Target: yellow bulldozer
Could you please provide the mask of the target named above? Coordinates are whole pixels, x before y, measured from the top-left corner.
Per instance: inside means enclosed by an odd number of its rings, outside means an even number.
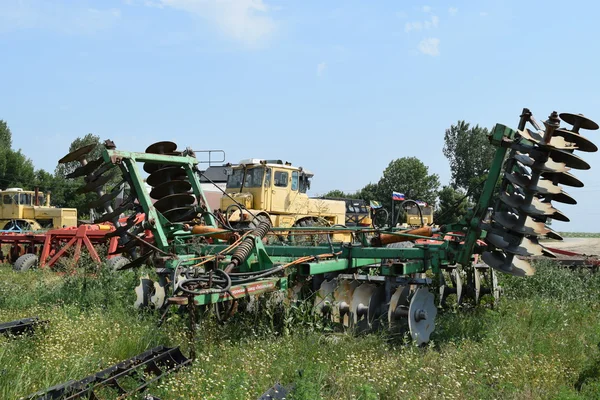
[[[269,218],[274,227],[300,227],[345,225],[346,203],[342,201],[309,198],[307,194],[313,174],[301,167],[294,166],[290,163],[279,160],[247,159],[234,166],[229,165],[226,170],[228,176],[225,193],[221,199],[220,208],[232,226],[252,226],[255,218]]]
[[[13,231],[18,230],[36,230],[66,227],[77,226],[77,210],[73,208],[58,208],[50,206],[50,194],[45,194],[38,191],[28,191],[21,188],[11,188],[4,190],[0,190],[0,230],[9,230]]]

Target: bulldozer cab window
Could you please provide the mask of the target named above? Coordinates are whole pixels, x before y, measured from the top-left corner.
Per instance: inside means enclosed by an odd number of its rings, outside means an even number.
[[[45,200],[43,195],[38,195],[38,204],[39,206],[43,206],[45,204]]]
[[[270,188],[271,186],[271,172],[272,172],[271,168],[267,168],[266,170],[265,177],[265,182],[264,184],[266,188]]]
[[[252,188],[261,187],[263,182],[264,172],[264,167],[256,167],[258,168],[247,169],[245,178],[243,186],[247,188]]]
[[[3,198],[3,204],[13,204],[13,199],[11,195],[4,195]]]
[[[291,190],[295,191],[298,190],[299,176],[299,175],[298,171],[293,171],[292,174],[291,186]]]
[[[276,171],[274,175],[274,183],[276,187],[287,187],[288,185],[288,172],[280,171]]]
[[[31,198],[32,198],[31,194],[25,194],[21,193],[19,196],[19,204],[22,205],[31,205]]]
[[[300,179],[300,185],[299,192],[302,193],[306,193],[309,188],[310,190],[310,181],[308,177],[304,175],[302,175]]]
[[[241,188],[244,174],[244,170],[242,169],[235,169],[232,174],[228,177],[227,186],[225,187],[230,188]]]

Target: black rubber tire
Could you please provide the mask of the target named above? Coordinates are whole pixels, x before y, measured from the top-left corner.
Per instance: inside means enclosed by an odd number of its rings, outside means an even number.
[[[123,256],[119,255],[107,260],[106,264],[109,270],[117,272],[122,267],[130,263],[129,259]]]
[[[37,268],[38,258],[37,254],[28,253],[19,257],[15,262],[13,266],[13,270],[19,272],[24,272],[28,270]]]

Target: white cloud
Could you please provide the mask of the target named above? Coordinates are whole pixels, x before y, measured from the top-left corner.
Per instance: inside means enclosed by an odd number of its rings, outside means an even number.
[[[440,54],[439,49],[440,39],[436,38],[426,38],[421,41],[418,46],[419,51],[423,53],[424,54],[432,56],[437,56]]]
[[[452,16],[456,15],[458,12],[458,8],[454,7],[450,7],[448,10],[448,13]]]
[[[317,76],[319,77],[323,76],[327,67],[327,64],[324,62],[322,62],[317,65]]]
[[[258,45],[272,35],[276,28],[276,23],[268,13],[273,9],[261,0],[160,0],[162,5],[188,12],[215,23],[218,28],[226,35],[249,46],[254,46]]]
[[[483,11],[479,13],[481,17],[484,17],[488,16],[488,12]]]
[[[422,21],[414,21],[405,23],[405,32],[410,33],[408,32],[415,31],[428,30],[433,28],[437,28],[439,24],[439,17],[432,14],[430,20]]]
[[[432,7],[426,5],[422,7],[423,12],[428,13],[432,11]]]

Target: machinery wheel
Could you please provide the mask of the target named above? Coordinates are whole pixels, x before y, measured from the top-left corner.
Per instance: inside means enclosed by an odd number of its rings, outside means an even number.
[[[3,230],[14,231],[28,231],[33,230],[32,224],[29,222],[25,220],[19,220],[15,219],[10,221],[4,225]]]
[[[322,234],[299,234],[293,235],[293,239],[296,245],[313,245],[327,242],[329,234],[326,233]],[[329,227],[329,223],[325,220],[321,218],[310,217],[312,218],[305,218],[298,221],[294,224],[294,227],[302,227],[306,228],[313,227],[318,228]]]
[[[29,253],[21,256],[16,260],[13,266],[13,270],[19,272],[23,272],[37,267],[38,259],[37,255]]]
[[[123,256],[116,256],[106,261],[106,264],[109,270],[112,271],[119,271],[123,266],[127,265],[130,261],[129,259]]]

